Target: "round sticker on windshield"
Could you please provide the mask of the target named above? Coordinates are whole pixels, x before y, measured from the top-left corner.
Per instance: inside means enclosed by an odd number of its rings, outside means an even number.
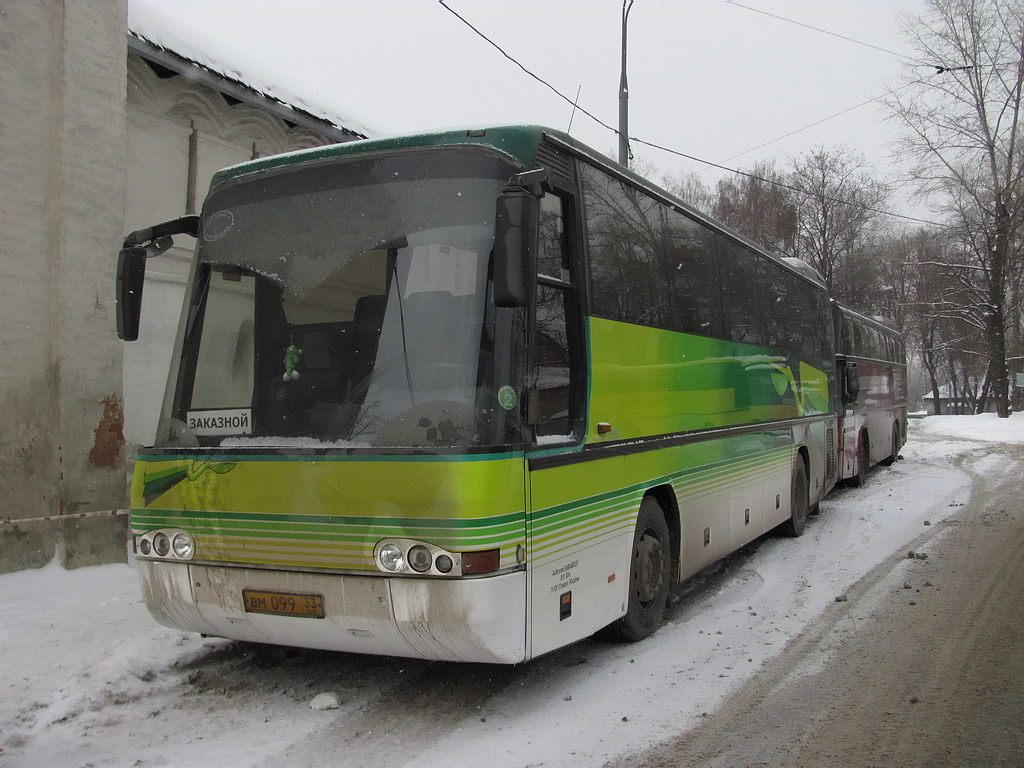
[[[514,389],[508,385],[503,385],[498,392],[498,401],[502,408],[506,410],[512,410],[517,405],[517,397]]]
[[[226,235],[234,225],[234,221],[233,214],[227,210],[223,210],[214,214],[208,218],[204,226],[203,235],[204,240],[209,241],[215,241]]]

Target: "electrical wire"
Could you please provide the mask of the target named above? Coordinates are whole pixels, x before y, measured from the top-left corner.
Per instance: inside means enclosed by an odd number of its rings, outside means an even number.
[[[527,68],[457,12],[446,4],[445,0],[438,0],[439,4],[458,19],[480,37],[501,53],[504,57],[521,69],[526,74],[550,90],[556,95],[603,127],[617,134],[617,130],[577,104],[544,79],[535,74]]]
[[[920,66],[930,67],[934,65],[925,64],[906,55],[892,50],[868,43],[837,33],[817,27],[766,11],[748,6],[733,0],[725,0],[727,5],[763,15],[807,29],[850,42],[855,44],[882,52],[887,53]]]
[[[876,96],[865,101],[808,124],[756,146],[725,158],[721,162],[728,162],[751,152],[759,150],[809,129],[817,126],[872,103],[881,101],[885,96]],[[918,83],[906,84],[890,91],[889,95],[893,95]]]
[[[565,95],[550,83],[531,71],[456,11],[446,4],[446,0],[438,0],[440,5],[525,73],[602,127],[618,136],[619,131],[584,108]],[[717,169],[794,191],[802,195],[809,196],[809,192],[797,186],[762,177],[752,173],[710,161],[634,136],[627,136],[627,140],[633,142]],[[945,224],[896,213],[836,198],[831,198],[836,202],[866,211],[921,224],[945,228]],[[834,115],[834,117],[857,108],[877,99],[873,99]],[[797,133],[812,126],[806,126],[791,133]],[[786,137],[781,137],[761,146],[772,143]],[[818,121],[818,123],[831,119],[831,117]]]
[[[923,68],[934,69],[936,74],[963,71],[969,71],[979,65],[957,65],[951,66],[927,63],[919,59],[914,59],[907,55],[834,32],[814,26],[770,12],[744,5],[736,0],[725,0],[726,4],[738,8],[760,14],[810,30],[895,56],[916,66]],[[1004,64],[980,65],[985,68],[997,68],[1001,66],[1016,66],[1015,62]]]

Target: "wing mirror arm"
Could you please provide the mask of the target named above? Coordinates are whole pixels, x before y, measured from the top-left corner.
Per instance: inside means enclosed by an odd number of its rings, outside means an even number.
[[[118,337],[126,341],[136,341],[139,334],[143,291],[147,259],[160,255],[173,245],[172,235],[183,234],[198,238],[200,217],[196,215],[189,215],[130,233],[125,237],[118,259],[115,294],[117,329]]]

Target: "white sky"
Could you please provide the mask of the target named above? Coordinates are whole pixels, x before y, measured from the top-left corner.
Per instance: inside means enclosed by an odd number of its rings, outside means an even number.
[[[882,95],[904,64],[898,56],[765,15],[754,8],[898,53],[906,50],[896,22],[899,13],[921,13],[925,0],[635,0],[629,18],[630,134],[731,168],[748,167],[761,158],[774,157],[783,163],[817,145],[845,145],[865,154],[881,175],[895,170],[890,158],[892,129],[875,103],[858,108],[758,150],[751,149]],[[220,61],[250,83],[275,86],[307,104],[353,119],[381,135],[444,127],[506,123],[536,123],[567,130],[573,108],[508,60],[434,0],[130,0],[132,24],[155,24]],[[450,6],[529,69],[573,100],[580,88],[579,104],[611,126],[617,126],[621,1],[612,0],[447,0]],[[596,149],[616,157],[617,140],[614,134],[577,111],[570,132]],[[633,147],[636,156],[655,165],[660,173],[675,175],[705,166],[647,147]],[[702,175],[710,184],[724,174],[711,168]]]

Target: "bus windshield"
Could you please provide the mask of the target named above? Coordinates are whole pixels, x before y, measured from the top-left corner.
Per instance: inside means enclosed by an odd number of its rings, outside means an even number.
[[[494,238],[495,199],[516,168],[492,155],[448,149],[409,152],[299,166],[239,180],[214,190],[205,204],[188,315],[183,326],[173,394],[166,405],[156,444],[163,446],[297,446],[348,448],[465,448],[505,445],[520,439],[517,399],[525,380],[525,312],[495,307],[489,296],[489,267]]]

